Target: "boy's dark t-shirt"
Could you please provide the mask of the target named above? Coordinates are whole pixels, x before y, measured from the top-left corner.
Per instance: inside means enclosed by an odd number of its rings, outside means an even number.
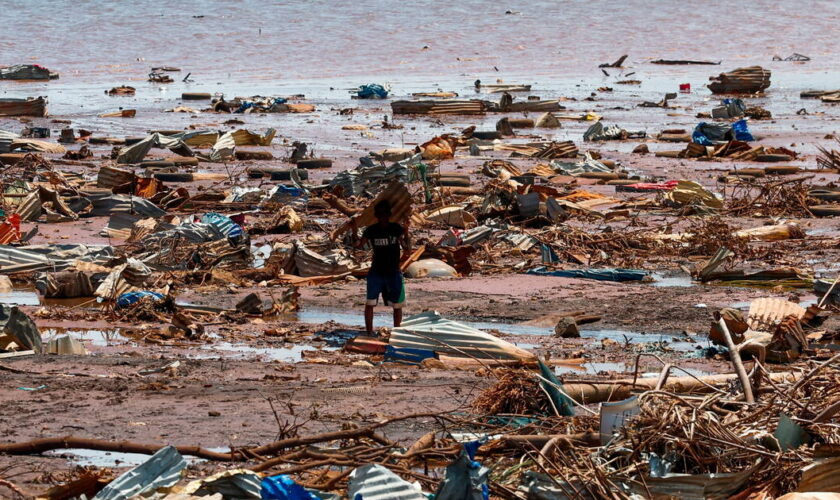
[[[390,223],[385,227],[375,224],[367,227],[364,231],[362,236],[369,241],[373,249],[371,272],[375,272],[379,274],[386,275],[399,271],[400,253],[400,249],[399,238],[403,235],[404,229],[400,224],[394,223]]]

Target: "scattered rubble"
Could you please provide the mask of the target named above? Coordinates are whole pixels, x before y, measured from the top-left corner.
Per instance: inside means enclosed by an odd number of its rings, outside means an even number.
[[[137,88],[96,86],[96,99],[141,100],[129,109],[102,105],[48,118],[46,97],[0,98],[0,244],[0,367],[4,375],[2,419],[14,422],[0,444],[0,489],[22,497],[115,499],[270,498],[541,499],[556,498],[784,498],[800,493],[838,491],[840,385],[837,266],[840,156],[833,133],[806,140],[783,127],[800,119],[819,127],[822,111],[800,117],[771,97],[769,70],[755,65],[720,74],[693,94],[685,70],[715,61],[650,59],[644,72],[625,56],[591,69],[598,77],[560,96],[544,84],[466,81],[459,87],[404,88],[383,82],[340,88],[341,99],[307,95],[239,95],[186,78],[176,83],[165,66],[131,77]],[[360,330],[371,251],[358,247],[357,230],[377,223],[376,205],[386,200],[392,209],[383,221],[409,230],[414,242],[393,261],[405,277],[406,311],[375,317],[376,330]],[[0,67],[0,79],[57,79],[44,67]],[[115,457],[104,464],[67,467],[75,456],[101,452]],[[840,98],[837,90],[802,92],[824,109]],[[681,75],[655,94],[647,88],[650,74]],[[810,61],[798,53],[777,61]],[[149,101],[148,89],[169,89]]]

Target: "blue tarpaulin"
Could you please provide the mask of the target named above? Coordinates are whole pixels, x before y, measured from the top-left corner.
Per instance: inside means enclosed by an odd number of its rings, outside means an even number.
[[[727,123],[713,123],[701,122],[695,128],[692,134],[692,142],[705,146],[710,146],[733,139],[739,141],[750,142],[755,140],[748,128],[747,121],[742,119],[731,124]]]
[[[734,134],[735,140],[747,142],[751,142],[755,140],[748,128],[747,121],[742,119],[733,123],[732,128]]]
[[[383,99],[388,97],[388,92],[382,85],[376,84],[369,84],[360,86],[357,92],[357,97],[364,99]]]
[[[571,270],[550,270],[544,267],[539,267],[526,271],[527,274],[546,276],[592,279],[602,281],[613,281],[618,282],[637,281],[641,281],[648,275],[648,271],[640,270],[615,268]]]
[[[277,476],[267,477],[262,480],[261,487],[261,498],[264,500],[319,500],[319,498],[308,491],[297,483],[287,475],[279,475]]]
[[[412,348],[394,347],[389,344],[386,348],[384,356],[384,360],[387,361],[399,362],[411,364],[418,364],[426,359],[435,357],[434,351],[421,349]]]

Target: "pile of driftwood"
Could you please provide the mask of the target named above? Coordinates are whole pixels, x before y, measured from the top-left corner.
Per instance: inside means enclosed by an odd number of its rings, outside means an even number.
[[[746,93],[748,94],[760,92],[764,90],[770,86],[770,82],[771,72],[759,66],[752,66],[750,67],[738,68],[730,72],[722,73],[715,77],[710,77],[711,82],[708,86],[711,91],[716,94],[724,94],[731,93],[742,94]]]

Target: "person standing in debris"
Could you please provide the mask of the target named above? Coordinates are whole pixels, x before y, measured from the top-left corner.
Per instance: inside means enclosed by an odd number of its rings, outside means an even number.
[[[391,205],[386,199],[375,204],[374,211],[377,222],[365,228],[357,246],[362,247],[369,243],[372,249],[372,262],[367,278],[366,304],[364,314],[367,335],[373,336],[373,320],[374,308],[377,304],[380,294],[383,298],[385,304],[393,306],[393,327],[399,327],[402,319],[402,310],[405,300],[405,291],[403,277],[400,269],[401,253],[401,247],[407,251],[410,247],[410,239],[408,227],[390,221],[391,213]]]

